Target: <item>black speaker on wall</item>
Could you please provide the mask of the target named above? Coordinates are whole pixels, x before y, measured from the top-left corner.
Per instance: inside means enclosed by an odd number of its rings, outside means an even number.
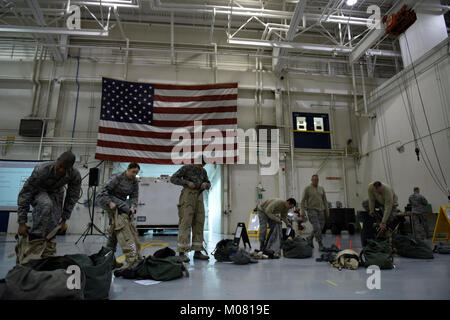
[[[43,134],[44,126],[44,121],[39,119],[21,119],[20,121],[19,134],[20,136],[31,137],[39,137]]]
[[[99,168],[90,168],[89,171],[89,187],[96,186],[98,186],[99,182]]]

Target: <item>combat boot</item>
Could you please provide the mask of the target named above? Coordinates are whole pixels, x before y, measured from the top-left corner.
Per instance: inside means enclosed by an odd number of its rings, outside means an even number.
[[[194,259],[205,260],[209,260],[209,256],[207,255],[202,254],[201,251],[196,251],[194,254]]]

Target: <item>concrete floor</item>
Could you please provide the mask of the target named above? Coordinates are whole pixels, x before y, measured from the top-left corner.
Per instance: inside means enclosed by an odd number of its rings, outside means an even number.
[[[186,299],[191,300],[236,300],[245,299],[258,300],[271,299],[275,300],[286,299],[302,300],[307,299],[341,299],[348,300],[367,299],[371,300],[382,299],[450,299],[450,255],[435,254],[434,260],[417,260],[395,256],[395,269],[381,271],[381,289],[368,290],[366,283],[369,276],[364,268],[340,271],[323,262],[316,262],[314,258],[321,257],[316,247],[313,258],[305,259],[293,259],[281,258],[277,260],[259,260],[258,264],[242,265],[216,262],[212,255],[210,261],[191,261],[189,266],[190,278],[183,278],[148,286],[138,284],[133,281],[120,278],[114,278],[109,299],[132,300],[144,299],[149,300],[161,299],[166,300]],[[106,241],[102,236],[87,236],[86,241],[75,245],[78,236],[57,236],[58,254],[84,253],[89,254],[97,252]],[[15,257],[8,257],[14,250],[15,241],[12,236],[0,235],[0,278],[4,278],[6,274],[15,264]],[[147,236],[141,237],[141,242],[167,242],[171,248],[175,248],[176,236]],[[354,249],[360,252],[359,234],[354,235],[342,234],[340,238],[341,248],[347,248],[350,240]],[[205,233],[208,252],[212,252],[216,243],[224,236]],[[335,236],[328,234],[324,236],[324,242],[327,247],[335,242]],[[150,247],[145,249],[144,255],[151,254],[161,247]],[[256,248],[256,240],[252,237],[252,248]],[[122,255],[119,248],[116,256]]]

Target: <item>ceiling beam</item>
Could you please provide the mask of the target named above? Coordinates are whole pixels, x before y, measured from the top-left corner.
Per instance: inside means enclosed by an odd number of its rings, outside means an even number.
[[[302,20],[306,6],[307,0],[300,0],[296,5],[290,24],[289,28],[286,35],[286,42],[291,42],[294,38],[299,24]],[[274,70],[276,73],[280,73],[285,65],[286,65],[286,61],[279,58],[284,56],[287,52],[287,48],[282,48],[279,53],[277,61],[275,65]]]
[[[67,35],[90,36],[100,36],[105,37],[109,34],[108,30],[98,30],[92,29],[76,30],[72,30],[64,28],[42,27],[20,26],[0,26],[0,32],[23,33],[43,34],[62,35]],[[52,43],[48,43],[52,45],[56,45],[55,41]]]
[[[37,0],[27,0],[27,5],[31,8],[35,21],[42,27],[46,27],[47,25],[42,11]],[[52,47],[53,56],[56,61],[62,61],[65,59],[64,58],[58,47]],[[45,38],[47,43],[52,44],[56,44],[56,42],[54,38],[47,33],[43,33],[43,37]]]

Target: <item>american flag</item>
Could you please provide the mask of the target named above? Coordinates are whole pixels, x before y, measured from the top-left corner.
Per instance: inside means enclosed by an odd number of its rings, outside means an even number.
[[[102,89],[101,108],[96,153],[95,158],[101,160],[161,164],[181,164],[177,161],[187,156],[174,157],[172,151],[176,145],[180,145],[180,140],[172,140],[172,134],[174,130],[182,128],[187,130],[192,140],[191,153],[188,157],[192,162],[200,155],[193,151],[216,149],[208,159],[207,163],[237,163],[237,83],[231,83],[204,85],[173,85],[132,82],[106,78],[102,78]],[[212,138],[211,134],[204,136],[202,140],[198,142],[198,133],[194,136],[194,121],[200,121],[202,133],[214,131],[223,134],[223,140]],[[194,140],[198,143],[198,148],[194,147]]]

